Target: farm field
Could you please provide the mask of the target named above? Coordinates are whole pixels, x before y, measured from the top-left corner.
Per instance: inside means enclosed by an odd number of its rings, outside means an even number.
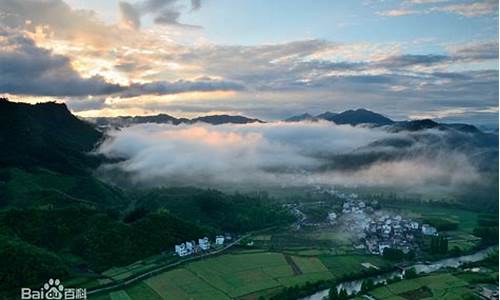
[[[323,280],[327,280],[341,277],[347,273],[360,272],[367,269],[360,264],[366,262],[382,268],[387,264],[382,258],[373,256],[324,256],[320,257],[306,256],[297,256],[274,252],[261,252],[235,251],[224,255],[190,263],[181,268],[172,270],[147,279],[124,290],[90,298],[101,300],[127,300],[196,299],[233,299],[237,298],[252,299],[278,292],[283,288]]]
[[[359,273],[369,270],[365,267],[361,265],[364,263],[368,263],[381,269],[387,268],[391,266],[391,263],[381,257],[377,256],[369,255],[347,255],[343,256],[323,256],[320,258],[323,265],[325,265],[335,278],[339,278],[346,275],[355,273]]]
[[[378,300],[414,299],[458,299],[463,299],[464,296],[472,295],[473,291],[468,288],[469,283],[459,278],[447,273],[441,273],[398,282],[377,288],[369,292],[368,294]]]

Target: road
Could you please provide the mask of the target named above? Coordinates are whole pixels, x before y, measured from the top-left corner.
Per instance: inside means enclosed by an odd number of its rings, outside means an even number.
[[[123,288],[134,283],[138,282],[163,272],[168,269],[175,267],[188,262],[194,261],[210,256],[218,254],[224,251],[238,243],[242,240],[252,235],[248,234],[237,239],[220,249],[197,256],[193,256],[179,261],[158,267],[145,273],[139,274],[127,279],[124,281],[113,284],[103,287],[92,289],[87,290],[87,295],[91,295],[107,291],[110,291]]]

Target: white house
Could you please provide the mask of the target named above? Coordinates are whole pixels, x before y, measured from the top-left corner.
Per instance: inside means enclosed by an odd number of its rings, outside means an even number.
[[[208,239],[208,237],[203,237],[205,238],[199,239],[198,240],[199,245],[202,250],[208,250],[210,247],[210,243]]]
[[[380,243],[379,246],[379,254],[382,255],[383,255],[383,253],[384,249],[389,248],[390,248],[390,245],[387,243]]]
[[[224,243],[224,236],[218,235],[220,236],[216,236],[215,240],[215,244],[218,245],[223,245]]]
[[[418,230],[419,228],[419,223],[414,221],[410,222],[410,228],[414,230]]]
[[[423,224],[421,228],[423,234],[426,235],[435,235],[437,232],[436,228],[431,226],[427,224]]]
[[[190,254],[192,254],[194,252],[195,242],[193,241],[189,241],[185,242],[187,252]]]
[[[175,253],[179,256],[181,257],[189,255],[188,251],[186,247],[185,243],[183,243],[179,245],[175,245]]]

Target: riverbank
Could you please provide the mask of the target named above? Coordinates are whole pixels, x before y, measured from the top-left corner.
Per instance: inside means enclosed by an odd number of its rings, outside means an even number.
[[[362,279],[341,282],[336,285],[337,290],[344,289],[350,295],[355,294],[360,292],[363,281],[368,280],[372,280],[374,284],[379,284],[386,283],[389,279],[397,277],[402,278],[404,275],[406,270],[413,268],[416,270],[417,274],[428,274],[446,268],[457,268],[466,263],[475,262],[479,261],[487,257],[492,251],[497,251],[499,246],[490,246],[490,247],[480,250],[472,254],[464,255],[456,257],[439,260],[426,264],[420,263],[411,265],[396,271],[392,271],[374,276],[369,276]],[[300,300],[321,300],[328,295],[330,289],[324,289],[304,298],[300,298]]]

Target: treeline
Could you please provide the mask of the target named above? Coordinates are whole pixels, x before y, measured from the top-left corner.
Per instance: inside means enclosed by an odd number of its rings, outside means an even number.
[[[474,228],[473,233],[476,236],[480,237],[483,245],[493,245],[498,244],[499,240],[498,214],[482,214],[478,216],[477,227]]]
[[[172,251],[174,244],[208,235],[212,237],[216,234],[223,232],[239,233],[288,223],[294,219],[287,210],[275,205],[265,197],[251,197],[239,194],[227,195],[218,191],[189,188],[149,191],[135,194],[137,207],[125,212],[111,208],[105,209],[85,205],[73,204],[69,206],[49,206],[20,209],[7,209],[0,212],[0,230],[3,234],[0,244],[0,248],[11,250],[0,252],[0,260],[3,265],[0,269],[1,289],[12,289],[41,282],[37,280],[47,274],[43,268],[59,270],[58,274],[65,274],[72,269],[100,272],[114,266],[123,266],[146,257]],[[22,276],[30,265],[35,267],[30,271],[34,275]],[[18,253],[18,259],[12,259],[12,253]]]
[[[190,187],[182,187],[180,188],[168,188],[156,189],[149,191],[137,191],[134,196],[136,207],[145,210],[153,210],[164,208],[173,214],[197,224],[208,225],[218,230],[222,230],[232,232],[244,232],[271,226],[276,226],[291,223],[294,219],[289,211],[281,206],[275,201],[271,199],[264,193],[251,196],[238,193],[232,194],[228,194],[212,189],[207,190]]]
[[[49,210],[33,209],[4,211],[0,215],[0,229],[4,234],[0,240],[0,260],[2,264],[0,271],[1,290],[10,290],[43,282],[39,279],[46,280],[48,275],[66,275],[70,269],[90,270],[99,272],[114,266],[123,266],[148,256],[159,254],[163,251],[170,251],[174,244],[186,240],[214,234],[212,229],[204,228],[178,218],[165,211],[150,213],[133,223],[127,224],[99,211],[85,208],[67,208]]]

